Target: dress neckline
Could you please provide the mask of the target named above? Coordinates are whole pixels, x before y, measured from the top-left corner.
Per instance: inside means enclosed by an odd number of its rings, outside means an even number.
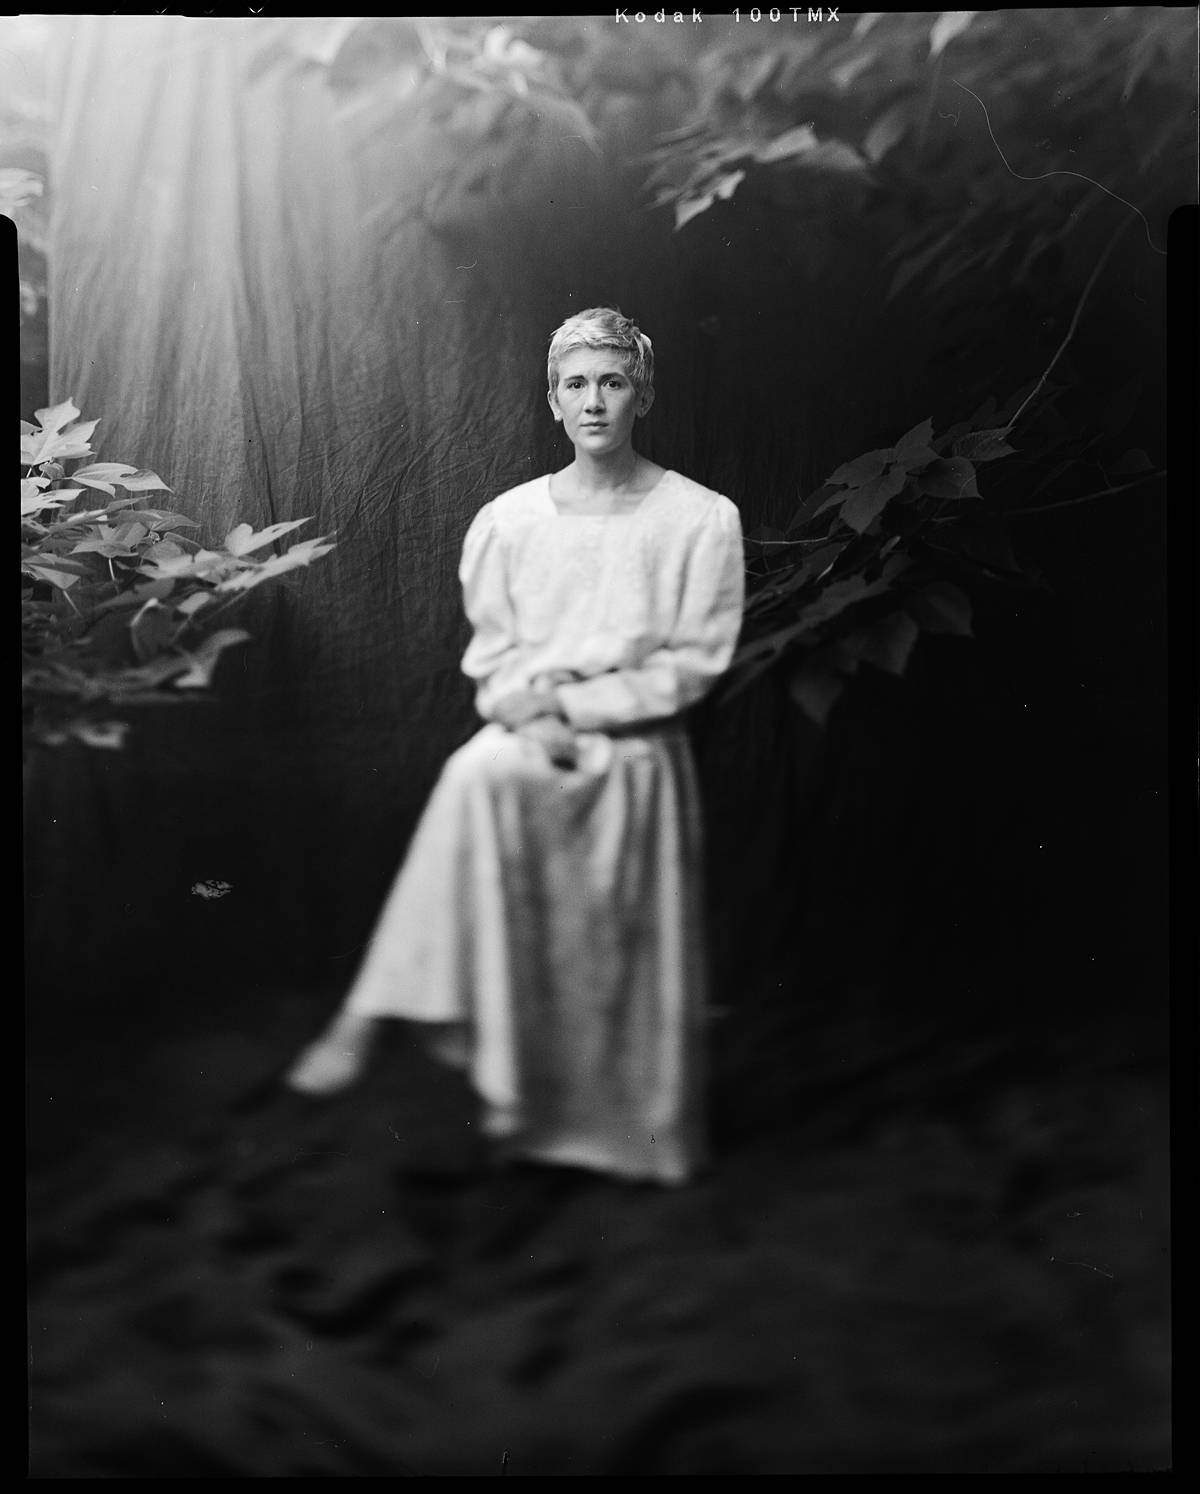
[[[568,519],[580,518],[603,519],[615,518],[619,519],[630,518],[640,513],[660,492],[669,479],[674,476],[674,469],[665,469],[662,475],[654,485],[633,508],[621,512],[603,513],[588,513],[564,511],[559,508],[551,493],[551,479],[553,474],[545,474],[543,491],[547,507],[553,517]]]

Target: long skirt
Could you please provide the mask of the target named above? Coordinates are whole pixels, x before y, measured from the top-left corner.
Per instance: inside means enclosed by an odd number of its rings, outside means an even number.
[[[481,1102],[484,1129],[518,1155],[643,1179],[683,1183],[703,1159],[701,1071],[706,967],[701,920],[700,808],[690,744],[678,726],[639,735],[580,734],[578,766],[556,768],[539,745],[489,723],[448,760],[426,807],[346,1004],[355,1013],[437,1024],[440,1037],[451,1035]]]

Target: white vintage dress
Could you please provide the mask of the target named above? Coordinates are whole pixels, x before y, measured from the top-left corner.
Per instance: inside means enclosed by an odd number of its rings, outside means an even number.
[[[484,1127],[521,1155],[638,1178],[683,1182],[702,1158],[701,1068],[706,966],[700,904],[700,814],[693,762],[678,713],[702,697],[731,662],[743,611],[744,567],[738,510],[728,499],[669,470],[635,510],[621,515],[560,514],[545,476],[510,490],[482,507],[466,534],[460,571],[466,611],[474,630],[461,667],[477,683],[476,708],[487,724],[448,760],[421,819],[347,1003],[355,1012],[457,1026],[460,1056],[482,1101]],[[576,768],[554,767],[541,747],[490,720],[498,700],[547,677],[568,675],[556,692],[579,741]]]

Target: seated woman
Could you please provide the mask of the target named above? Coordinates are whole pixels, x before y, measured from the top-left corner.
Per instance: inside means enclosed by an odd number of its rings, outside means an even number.
[[[654,400],[651,340],[618,311],[599,307],[569,318],[552,336],[548,357],[549,404],[576,450],[571,465],[503,493],[480,509],[466,535],[460,571],[466,612],[475,631],[461,666],[477,684],[476,707],[487,724],[446,762],[352,988],[337,1018],[288,1075],[293,1088],[309,1094],[333,1093],[357,1077],[378,1018],[397,1017],[432,1025],[435,1053],[468,1069],[488,1132],[520,1156],[668,1183],[687,1180],[703,1157],[701,1069],[706,975],[700,900],[700,814],[693,762],[679,714],[705,694],[730,663],[742,618],[744,571],[739,514],[730,500],[642,457],[632,447],[633,427]]]

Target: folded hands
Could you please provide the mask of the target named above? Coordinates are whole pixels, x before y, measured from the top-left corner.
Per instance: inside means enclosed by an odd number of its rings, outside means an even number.
[[[577,761],[577,747],[574,732],[568,723],[553,688],[554,681],[536,681],[530,688],[513,692],[502,699],[494,710],[495,719],[510,730],[542,747],[552,762],[561,767],[574,767]]]

